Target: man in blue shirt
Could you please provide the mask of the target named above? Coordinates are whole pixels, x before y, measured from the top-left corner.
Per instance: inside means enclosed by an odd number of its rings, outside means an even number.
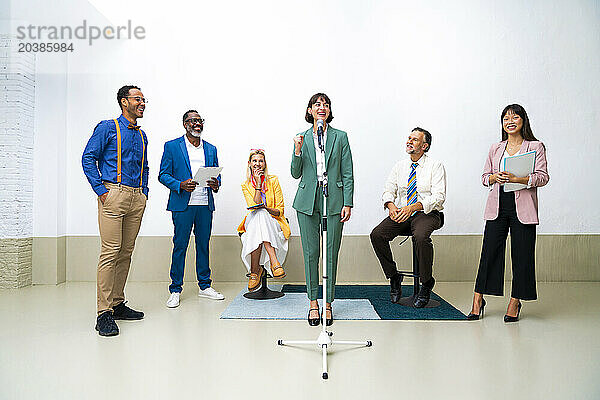
[[[196,110],[190,110],[183,114],[183,126],[186,131],[185,135],[165,143],[158,180],[170,190],[167,210],[172,212],[172,218],[174,225],[173,249],[170,273],[172,282],[169,287],[170,295],[166,307],[173,308],[179,305],[183,282],[185,258],[192,228],[194,229],[196,250],[196,272],[199,288],[199,296],[222,301],[225,297],[211,287],[209,260],[209,243],[211,232],[213,212],[215,208],[213,194],[219,190],[220,176],[211,179],[204,184],[193,181],[192,177],[200,167],[219,167],[216,147],[202,139],[203,120]]]
[[[99,229],[102,242],[97,274],[97,322],[95,328],[101,336],[115,336],[120,332],[114,320],[138,320],[143,318],[143,312],[133,310],[125,305],[124,289],[130,267],[131,257],[144,212],[148,193],[148,184],[147,137],[137,124],[137,119],[143,117],[146,101],[140,89],[136,86],[128,85],[118,89],[117,100],[122,112],[121,116],[117,119],[101,121],[96,127],[83,153],[82,164],[84,172],[92,188],[98,197],[98,213]]]

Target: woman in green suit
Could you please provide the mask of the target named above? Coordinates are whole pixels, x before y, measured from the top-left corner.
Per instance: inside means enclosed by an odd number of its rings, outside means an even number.
[[[349,220],[353,203],[353,189],[354,185],[352,157],[346,132],[328,126],[333,118],[330,99],[325,93],[317,93],[310,98],[306,111],[305,120],[312,125],[309,129],[295,136],[291,167],[291,174],[296,179],[300,179],[293,205],[297,212],[304,258],[307,292],[310,302],[308,317],[309,325],[314,326],[320,324],[319,305],[317,300],[319,283],[318,268],[320,253],[320,223],[322,219],[323,201],[321,185],[326,177],[328,185],[327,214],[327,276],[326,323],[330,326],[333,322],[331,307],[334,296],[338,255],[341,241],[343,224]],[[324,156],[319,148],[318,125],[323,127],[322,143],[325,150]]]

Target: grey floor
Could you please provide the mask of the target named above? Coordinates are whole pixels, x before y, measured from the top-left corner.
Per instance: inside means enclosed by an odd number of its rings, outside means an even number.
[[[127,289],[130,305],[146,312],[144,321],[120,322],[121,335],[113,338],[100,338],[94,330],[95,283],[69,283],[56,286],[36,286],[18,290],[0,290],[0,399],[263,399],[541,399],[600,399],[600,283],[542,283],[538,285],[539,301],[524,303],[521,322],[505,325],[502,320],[508,298],[489,298],[483,321],[337,321],[332,328],[337,339],[372,339],[372,348],[333,348],[329,357],[330,380],[321,380],[321,356],[316,348],[276,347],[277,339],[315,339],[320,328],[310,328],[305,321],[221,320],[218,316],[243,287],[243,283],[214,284],[228,299],[219,302],[198,298],[194,284],[186,284],[179,309],[166,309],[165,304],[168,295],[165,283],[129,283]],[[470,310],[472,283],[438,283],[435,291],[465,313]]]

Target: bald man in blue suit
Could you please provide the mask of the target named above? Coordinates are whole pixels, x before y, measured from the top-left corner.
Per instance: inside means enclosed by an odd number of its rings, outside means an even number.
[[[213,193],[218,192],[221,182],[220,175],[207,181],[208,187],[197,187],[198,183],[193,181],[192,177],[199,167],[218,167],[217,147],[201,139],[204,121],[195,109],[185,112],[183,119],[183,125],[186,130],[185,135],[165,143],[158,180],[164,185],[170,189],[167,211],[171,211],[174,225],[173,249],[170,275],[172,283],[169,287],[170,296],[166,306],[173,308],[178,306],[182,290],[186,253],[192,228],[194,229],[196,253],[196,272],[199,289],[199,296],[217,300],[221,300],[225,297],[211,287],[209,260],[209,244],[212,226],[212,216],[215,209]]]

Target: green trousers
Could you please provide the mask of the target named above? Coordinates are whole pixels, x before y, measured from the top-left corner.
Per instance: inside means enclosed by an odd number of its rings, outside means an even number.
[[[305,275],[308,299],[312,300],[318,300],[319,276],[319,261],[321,253],[320,246],[320,226],[322,218],[323,200],[320,190],[316,191],[314,211],[311,216],[297,211],[297,217],[300,230],[301,240],[303,251],[305,270]],[[331,303],[334,299],[338,257],[341,242],[343,223],[340,222],[340,214],[327,216],[327,285],[326,302]]]

